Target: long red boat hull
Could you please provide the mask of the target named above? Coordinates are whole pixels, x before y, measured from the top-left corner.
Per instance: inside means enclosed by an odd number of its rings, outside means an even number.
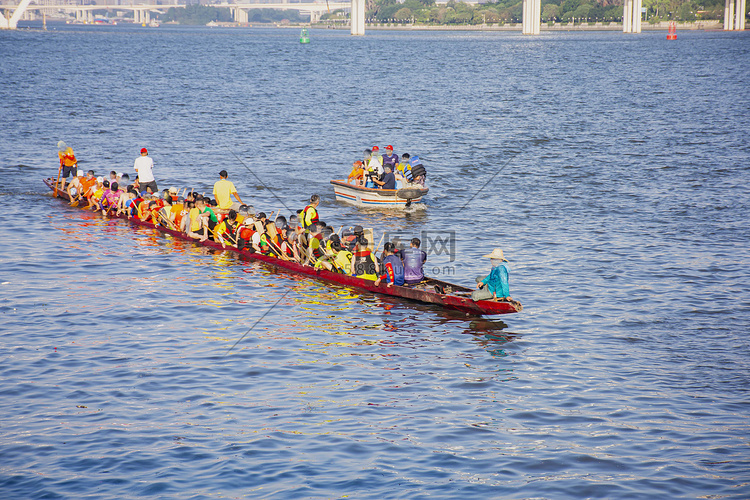
[[[112,215],[108,216],[129,221],[132,224],[158,230],[179,239],[220,250],[229,250],[238,254],[247,259],[261,261],[272,266],[295,273],[339,284],[344,286],[381,294],[399,297],[461,311],[476,315],[494,315],[520,312],[522,308],[518,303],[487,301],[474,301],[467,297],[428,291],[402,286],[387,287],[385,283],[376,286],[372,281],[299,264],[295,262],[286,261],[273,257],[238,249],[231,246],[224,248],[218,243],[208,240],[201,242],[191,238],[181,232],[121,215],[117,216]],[[461,286],[434,280],[430,280],[441,287],[466,292],[471,290]],[[66,191],[57,190],[57,197],[71,201]],[[54,192],[54,179],[43,179],[44,183]]]

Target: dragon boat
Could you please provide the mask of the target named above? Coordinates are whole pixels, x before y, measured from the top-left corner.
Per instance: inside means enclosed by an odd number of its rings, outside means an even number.
[[[106,217],[122,219],[134,225],[150,228],[179,239],[191,242],[198,246],[205,246],[220,251],[231,251],[248,260],[254,260],[286,271],[293,275],[301,275],[359,290],[407,299],[463,312],[469,315],[495,315],[521,312],[522,306],[518,301],[496,301],[488,300],[472,301],[471,296],[473,289],[435,279],[428,278],[415,285],[387,287],[385,283],[376,286],[373,281],[303,265],[274,257],[239,249],[228,245],[224,249],[220,243],[208,240],[202,242],[189,237],[182,232],[121,215],[110,215]],[[55,189],[55,179],[47,178],[42,181],[60,198],[69,202],[71,201],[67,192]]]

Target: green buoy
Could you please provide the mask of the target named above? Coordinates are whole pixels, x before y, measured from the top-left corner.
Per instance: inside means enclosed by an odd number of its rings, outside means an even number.
[[[310,43],[310,39],[306,28],[301,29],[300,39],[300,43],[305,44]]]

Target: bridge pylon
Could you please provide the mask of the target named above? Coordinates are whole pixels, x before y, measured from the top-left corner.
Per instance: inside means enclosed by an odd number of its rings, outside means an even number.
[[[351,35],[365,35],[365,0],[351,0]]]
[[[541,13],[541,0],[523,0],[522,15],[522,33],[528,35],[540,35]]]

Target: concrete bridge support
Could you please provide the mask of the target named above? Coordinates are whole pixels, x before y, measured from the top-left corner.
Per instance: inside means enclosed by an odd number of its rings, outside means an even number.
[[[351,35],[365,35],[365,0],[351,0]]]
[[[624,0],[623,9],[623,33],[641,33],[642,4],[642,0]]]
[[[21,0],[17,8],[13,11],[12,15],[8,18],[4,17],[6,15],[0,16],[0,29],[16,29],[18,21],[20,20],[29,5],[31,0]]]
[[[233,8],[232,11],[233,20],[237,23],[248,23],[249,19],[248,10],[240,8]]]
[[[522,33],[529,35],[539,35],[540,31],[541,17],[541,0],[523,0],[522,21]]]
[[[725,0],[724,26],[724,30],[745,30],[745,20],[746,0]]]

